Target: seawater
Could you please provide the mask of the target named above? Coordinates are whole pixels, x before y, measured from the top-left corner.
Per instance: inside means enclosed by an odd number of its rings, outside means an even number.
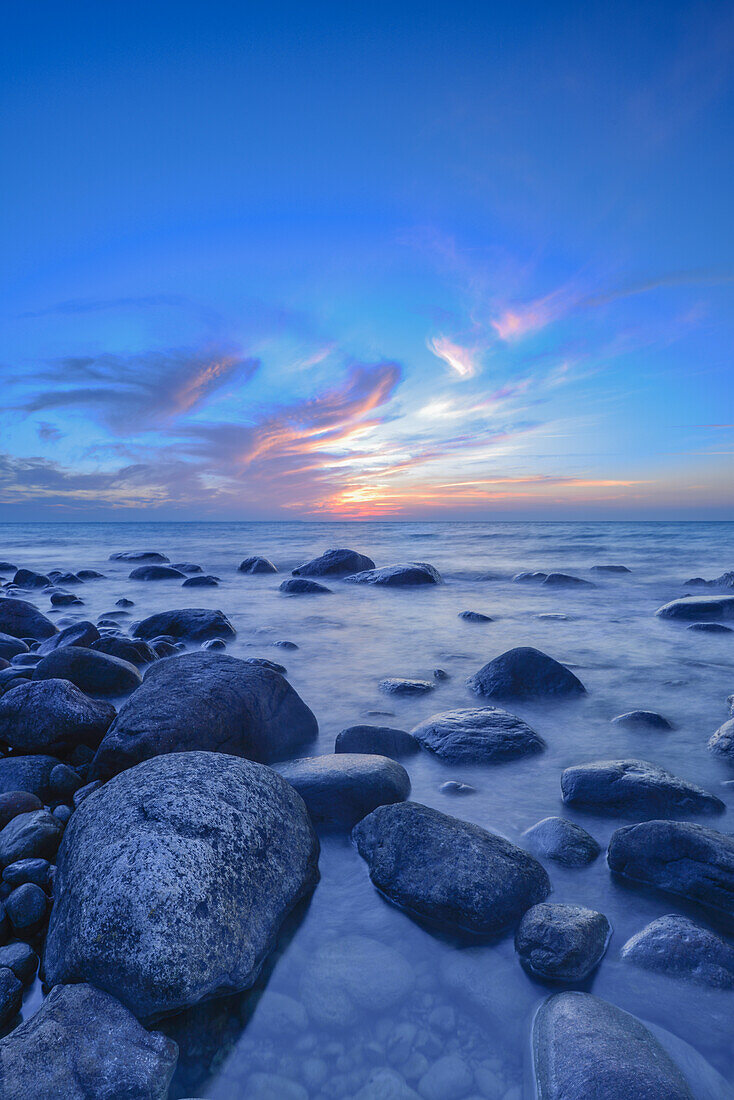
[[[563,767],[595,759],[633,757],[650,760],[718,794],[728,805],[727,815],[701,822],[731,832],[734,770],[706,751],[707,738],[727,717],[726,697],[734,690],[734,634],[706,635],[654,617],[658,606],[686,592],[686,579],[734,569],[734,523],[9,523],[0,528],[0,557],[35,569],[97,567],[106,577],[76,590],[86,602],[74,616],[95,619],[123,595],[135,600],[132,618],[188,605],[222,608],[238,631],[227,651],[236,656],[265,656],[286,664],[288,679],[317,716],[321,733],[312,753],[333,752],[335,734],[347,725],[372,722],[409,729],[429,715],[452,708],[481,705],[464,680],[488,660],[513,646],[534,645],[572,668],[589,690],[581,700],[509,705],[541,734],[549,747],[540,755],[497,766],[448,766],[426,752],[407,760],[413,799],[500,833],[519,844],[524,830],[547,815],[562,814],[584,826],[605,847],[613,830],[628,821],[562,807],[559,780]],[[398,1074],[415,1090],[424,1072],[447,1054],[459,1055],[471,1076],[451,1097],[517,1100],[527,1094],[530,1029],[535,1010],[553,988],[531,979],[517,963],[511,935],[492,945],[456,940],[420,926],[377,894],[349,838],[322,837],[321,880],[310,902],[288,922],[255,990],[190,1012],[163,1025],[181,1044],[181,1059],[170,1097],[197,1096],[220,1100],[266,1094],[297,1100],[352,1097],[382,1068]],[[733,931],[710,913],[661,893],[624,885],[611,877],[603,855],[589,867],[573,871],[549,862],[553,901],[581,904],[604,912],[614,928],[608,952],[597,972],[582,987],[669,1031],[704,1056],[728,1081],[734,1078],[731,995],[651,974],[622,961],[618,952],[629,936],[663,913],[684,913],[728,936]],[[354,586],[329,578],[330,596],[287,598],[277,591],[282,576],[243,576],[235,567],[253,553],[271,558],[283,574],[329,547],[350,546],[384,564],[420,559],[438,567],[445,584],[406,590]],[[130,582],[130,565],[108,561],[109,553],[127,549],[157,549],[174,561],[193,561],[220,578],[219,587],[186,590],[176,582]],[[437,667],[450,673],[427,697],[398,698],[381,694],[378,681],[387,676],[430,678]],[[594,581],[594,588],[550,589],[512,583],[513,573],[523,570],[560,570]],[[614,715],[636,708],[658,710],[674,724],[672,731],[634,731],[610,724]],[[383,954],[386,946],[406,960],[411,978],[406,993]],[[439,789],[450,778],[471,784],[476,792],[459,798]],[[630,575],[593,575],[591,565],[626,564]],[[457,618],[462,610],[484,611],[494,622],[474,625]],[[272,648],[277,640],[293,640],[298,650]],[[31,596],[47,612],[46,597]],[[39,1002],[35,991],[25,1012]]]

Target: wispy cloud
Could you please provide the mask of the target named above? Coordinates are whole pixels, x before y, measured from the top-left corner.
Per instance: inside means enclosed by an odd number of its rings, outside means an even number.
[[[462,379],[470,378],[477,374],[480,368],[478,349],[464,346],[441,334],[428,339],[427,345],[434,355],[443,361]]]

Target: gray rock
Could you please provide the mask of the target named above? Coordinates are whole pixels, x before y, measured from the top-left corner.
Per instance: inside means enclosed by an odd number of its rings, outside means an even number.
[[[457,1054],[447,1054],[436,1060],[421,1078],[418,1085],[418,1093],[426,1100],[460,1100],[467,1096],[474,1082],[474,1074],[463,1058]]]
[[[98,639],[100,635],[96,626],[91,622],[83,620],[77,623],[73,623],[58,633],[47,639],[40,644],[36,652],[42,656],[52,652],[56,649],[71,645],[88,647],[90,643]]]
[[[734,989],[734,948],[719,936],[686,917],[676,914],[669,914],[654,920],[625,943],[621,950],[621,957],[642,968],[663,973],[673,977],[720,989]]]
[[[721,726],[715,732],[708,741],[708,749],[715,754],[734,762],[734,718],[731,718]]]
[[[212,575],[207,575],[203,574],[189,577],[183,581],[182,587],[213,587],[218,586],[219,582],[218,578]]]
[[[545,899],[551,887],[545,869],[531,856],[500,836],[417,803],[407,802],[378,808],[356,826],[352,835],[360,854],[367,862],[372,883],[392,902],[419,917],[444,925],[490,936],[498,935],[514,925],[529,907]]]
[[[717,620],[734,617],[734,595],[717,597],[699,596],[689,596],[674,600],[662,606],[656,611],[656,615],[662,618],[687,621]]]
[[[0,794],[0,830],[12,819],[20,814],[43,808],[43,803],[36,795],[22,791],[11,791]],[[48,773],[49,779],[54,768],[50,768]],[[51,764],[57,764],[54,760]]]
[[[353,583],[381,586],[398,587],[422,585],[433,585],[442,583],[442,578],[438,571],[428,563],[418,562],[404,563],[386,567],[364,570],[348,576],[345,579]]]
[[[483,666],[480,670],[467,680],[467,685],[477,694],[488,698],[529,699],[579,695],[585,693],[585,687],[572,672],[543,652],[530,647],[520,647],[507,651]]]
[[[11,969],[22,985],[28,985],[34,978],[38,968],[39,960],[37,955],[27,943],[17,941],[0,948],[0,967]]]
[[[58,765],[52,770],[49,781],[53,800],[71,801],[75,792],[82,786],[83,782],[78,772],[71,767],[63,763]]]
[[[219,652],[200,650],[155,663],[147,670],[143,684],[124,704],[97,751],[90,774],[92,778],[104,778],[157,754],[195,750],[225,752],[263,762],[285,759],[316,739],[318,728],[314,715],[286,680],[279,674]]]
[[[64,829],[62,823],[46,810],[36,810],[15,816],[0,832],[0,866],[4,867],[17,861],[30,858],[41,858],[54,862]]]
[[[39,928],[46,916],[47,900],[43,889],[34,883],[24,883],[13,890],[5,900],[5,909],[14,931],[18,936],[22,936]]]
[[[327,550],[321,555],[292,570],[293,576],[315,577],[322,576],[351,574],[374,569],[375,565],[374,561],[367,556],[346,548]]]
[[[77,646],[69,646],[44,656],[33,672],[33,680],[64,679],[70,681],[83,691],[93,695],[116,696],[134,691],[142,682],[138,669],[128,662],[105,653]]]
[[[238,567],[238,571],[247,574],[270,574],[279,572],[270,560],[263,557],[253,556],[243,560]]]
[[[411,679],[392,677],[381,680],[379,684],[379,689],[387,694],[400,695],[421,695],[433,690],[436,684],[429,681],[418,679]]]
[[[292,577],[284,580],[279,586],[279,590],[287,595],[327,594],[331,593],[331,589],[314,581],[303,578]]]
[[[203,568],[197,564],[189,562],[177,562],[173,564],[173,568],[177,569],[187,574],[203,574]]]
[[[547,573],[540,571],[522,571],[514,575],[512,579],[514,583],[533,584],[531,583],[541,584],[545,581],[548,575]]]
[[[453,795],[467,795],[476,793],[476,788],[468,784],[454,780],[450,780],[443,783],[439,788],[442,793]]]
[[[723,588],[734,588],[734,571],[726,571],[718,577],[708,580],[698,577],[690,579],[685,582],[687,586],[692,585]]]
[[[22,1000],[22,985],[15,974],[9,968],[0,968],[0,1027],[5,1027],[20,1011]],[[5,1083],[0,1076],[0,1090]]]
[[[522,720],[497,706],[474,709],[462,709],[436,714],[414,727],[410,732],[421,745],[443,759],[452,762],[501,762],[541,752],[546,747],[543,739]]]
[[[627,826],[613,832],[606,859],[612,871],[628,879],[653,886],[670,893],[688,898],[710,908],[734,915],[734,837],[697,824],[663,820],[653,820]]]
[[[115,717],[116,711],[111,704],[90,698],[66,679],[47,679],[27,682],[11,689],[0,698],[0,740],[22,753],[46,752],[52,754],[69,751],[81,744],[96,748]]]
[[[634,710],[617,716],[611,720],[613,724],[621,725],[634,728],[639,727],[654,729],[670,730],[672,727],[669,721],[658,713],[644,710]]]
[[[13,584],[21,588],[31,589],[48,587],[51,583],[50,577],[25,568],[21,568],[15,574],[13,578]]]
[[[307,961],[301,977],[300,997],[312,1021],[318,1025],[330,1027],[353,1027],[365,1015],[385,1012],[403,1001],[412,991],[414,984],[414,971],[404,956],[388,945],[363,936],[347,935],[318,946]]]
[[[86,568],[84,569],[77,570],[77,577],[83,582],[96,579],[103,579],[105,575],[98,571],[93,569]]]
[[[53,591],[50,596],[51,603],[54,607],[77,606],[83,605],[84,601],[74,594],[60,591]]]
[[[134,562],[144,562],[165,563],[169,563],[169,558],[161,553],[152,551],[128,551],[114,553],[109,556],[109,560],[113,561]]]
[[[28,645],[20,639],[4,633],[0,633],[0,658],[9,660],[13,657],[23,653],[28,653],[29,649]]]
[[[560,572],[551,572],[543,579],[542,583],[544,586],[559,587],[594,587],[593,583],[582,578]]]
[[[50,864],[46,859],[36,858],[25,858],[8,865],[2,871],[2,881],[6,883],[13,888],[26,883],[34,883],[44,889],[48,887],[50,878],[49,874]]]
[[[734,633],[732,628],[716,622],[693,622],[686,628],[692,631],[710,634],[719,634]]]
[[[391,1069],[385,1068],[379,1068],[371,1072],[367,1081],[361,1089],[354,1095],[353,1100],[420,1100],[419,1094],[409,1086],[402,1075]]]
[[[534,906],[525,913],[516,931],[515,946],[521,963],[535,975],[547,980],[572,982],[583,981],[596,969],[605,953],[611,934],[609,922],[603,914],[580,906],[544,903]]]
[[[33,605],[25,601],[6,597],[0,600],[0,631],[14,638],[42,640],[50,637],[57,632],[57,627]]]
[[[90,644],[90,649],[107,654],[125,661],[138,667],[151,663],[159,658],[148,642],[141,639],[133,639],[107,635]]]
[[[379,755],[361,754],[334,754],[300,759],[276,766],[276,770],[296,789],[303,799],[314,823],[329,828],[350,828],[378,806],[402,801],[408,797],[410,790],[410,779],[405,769],[395,761]]]
[[[198,608],[186,608],[157,613],[148,617],[136,625],[132,632],[134,636],[148,640],[154,639],[160,635],[168,635],[174,638],[190,641],[201,641],[216,637],[229,638],[236,636],[236,631],[222,611]]]
[[[223,753],[191,752],[159,756],[118,775],[83,802],[70,819],[58,857],[54,901],[43,964],[47,983],[87,981],[114,993],[141,1019],[146,1020],[252,986],[288,912],[313,889],[318,877],[318,843],[301,797],[273,770]]]
[[[597,841],[585,830],[575,823],[560,817],[549,817],[540,821],[523,833],[523,837],[530,850],[537,856],[552,860],[568,867],[583,867],[594,861],[600,854],[601,848]]]
[[[181,571],[170,566],[153,564],[140,566],[132,570],[129,575],[129,580],[142,581],[156,581],[170,579],[183,579],[186,575]]]
[[[0,760],[0,793],[5,794],[24,792],[35,796],[45,803],[49,801],[51,796],[50,777],[52,770],[61,762],[56,758],[46,755],[11,756]]]
[[[724,813],[725,805],[718,797],[650,762],[633,759],[626,760],[602,761],[570,767],[564,770],[561,777],[562,800],[569,805],[588,807],[601,811],[634,815],[642,814],[676,816]]]
[[[620,574],[630,573],[632,571],[629,568],[623,565],[605,564],[599,564],[591,567],[591,571],[599,573]]]
[[[538,1100],[651,1100],[694,1100],[687,1081],[652,1033],[635,1017],[608,1003],[588,994],[577,992],[563,992],[550,997],[539,1009],[533,1025],[533,1052]]]
[[[32,1100],[36,1098],[75,1100],[165,1100],[178,1057],[177,1045],[159,1033],[146,1031],[114,997],[87,984],[55,986],[34,1015],[0,1041],[0,1080],[3,1100]]]
[[[337,734],[334,753],[368,753],[395,758],[413,755],[420,751],[420,746],[413,736],[406,731],[385,726],[357,725],[343,729]]]
[[[485,623],[495,621],[489,616],[480,612],[470,610],[466,610],[459,613],[458,617],[465,621],[473,623]]]

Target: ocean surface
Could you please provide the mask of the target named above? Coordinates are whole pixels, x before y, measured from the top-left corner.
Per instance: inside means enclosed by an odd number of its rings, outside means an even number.
[[[333,752],[335,734],[345,726],[368,722],[410,729],[432,713],[481,704],[464,680],[490,659],[514,646],[533,645],[571,667],[588,689],[585,697],[564,702],[508,705],[547,741],[545,753],[497,766],[450,766],[425,752],[403,761],[411,776],[413,799],[498,832],[521,845],[523,831],[545,816],[563,814],[593,833],[603,848],[624,819],[563,808],[559,782],[563,767],[600,759],[635,757],[655,762],[719,795],[729,806],[726,816],[700,821],[728,833],[734,830],[734,770],[707,752],[706,741],[728,715],[726,697],[734,691],[734,634],[707,635],[655,617],[658,606],[685,593],[688,577],[714,577],[734,567],[734,523],[228,523],[10,524],[0,527],[0,557],[37,570],[98,568],[107,578],[76,589],[86,603],[75,617],[95,619],[124,595],[134,600],[133,618],[177,606],[222,608],[238,631],[228,650],[232,655],[268,657],[286,664],[288,679],[317,716],[321,733],[312,753]],[[552,988],[527,976],[516,959],[511,935],[494,944],[460,941],[427,930],[379,896],[348,837],[322,837],[321,881],[310,902],[284,932],[254,992],[196,1010],[164,1026],[181,1043],[181,1059],[170,1097],[259,1097],[265,1073],[281,1079],[266,1095],[298,1100],[352,1097],[382,1068],[398,1073],[413,1090],[441,1056],[456,1052],[471,1074],[454,1099],[520,1100],[528,1092],[529,1034],[534,1012]],[[630,936],[662,913],[684,913],[721,932],[731,934],[711,913],[666,895],[614,881],[603,856],[578,871],[546,863],[554,887],[550,901],[582,904],[605,913],[614,928],[606,958],[584,988],[665,1029],[692,1046],[728,1080],[734,1079],[732,995],[652,974],[620,960],[619,950]],[[286,597],[277,591],[282,576],[239,575],[237,563],[254,554],[270,557],[283,575],[328,547],[350,546],[384,565],[411,560],[428,561],[442,573],[444,585],[400,590],[351,585],[328,578],[328,597]],[[127,580],[132,566],[107,560],[111,552],[132,549],[157,549],[174,561],[193,561],[220,578],[219,587],[186,590],[176,582],[143,583]],[[426,697],[397,698],[380,693],[378,681],[387,676],[430,678],[438,667],[450,674]],[[520,570],[564,571],[594,581],[595,587],[568,589],[516,584],[510,578]],[[637,708],[658,711],[674,723],[671,731],[630,730],[610,723],[615,715]],[[469,783],[476,792],[461,797],[440,791],[447,779]],[[394,951],[406,961],[411,976],[409,992],[401,991]],[[474,625],[456,617],[465,609],[489,614],[494,622]],[[630,575],[590,574],[594,564],[629,566]],[[272,648],[279,639],[296,642],[294,651]],[[35,594],[35,602],[48,613],[48,598]]]

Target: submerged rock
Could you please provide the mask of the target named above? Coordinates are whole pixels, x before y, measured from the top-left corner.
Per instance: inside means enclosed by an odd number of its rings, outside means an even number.
[[[317,948],[307,962],[301,978],[300,997],[310,1018],[315,1024],[326,1027],[351,1028],[364,1016],[388,1011],[407,997],[414,985],[413,969],[403,955],[393,948],[370,938],[353,935],[340,937]]]
[[[644,727],[652,729],[661,729],[668,730],[672,729],[671,723],[666,718],[655,712],[643,710],[635,710],[618,715],[611,720],[613,724],[622,725],[630,727]]]
[[[452,762],[500,762],[538,753],[546,747],[543,739],[522,720],[497,706],[473,709],[461,709],[434,715],[412,729],[411,733],[421,745],[443,759]]]
[[[708,749],[712,752],[729,760],[734,762],[734,718],[731,718],[721,726],[711,737],[708,742]]]
[[[379,755],[345,753],[298,759],[278,766],[276,770],[296,789],[303,799],[314,823],[329,828],[350,828],[378,806],[402,801],[407,798],[410,791],[410,780],[407,772],[398,762]]]
[[[334,753],[365,753],[397,758],[416,754],[420,749],[420,745],[411,734],[403,730],[390,727],[367,725],[356,725],[342,730],[337,734]]]
[[[523,833],[523,838],[532,852],[537,856],[552,860],[568,867],[583,867],[594,861],[600,855],[601,847],[589,833],[577,824],[561,817],[548,817],[538,822]]]
[[[243,560],[238,567],[238,571],[247,574],[270,574],[278,572],[277,567],[268,559],[263,557],[253,556]]]
[[[170,559],[165,555],[158,552],[150,551],[128,551],[124,552],[118,552],[110,554],[109,560],[114,561],[168,563]]]
[[[687,586],[692,585],[723,588],[734,588],[734,571],[726,571],[718,577],[708,580],[698,577],[690,579],[685,582]]]
[[[494,937],[514,925],[530,906],[544,900],[551,888],[545,869],[531,856],[500,836],[417,803],[407,802],[378,808],[356,826],[352,835],[361,856],[367,862],[372,882],[390,901],[417,916],[442,925]]]
[[[25,601],[6,597],[0,600],[0,629],[4,634],[23,639],[30,638],[37,640],[42,640],[50,637],[58,632],[56,626],[33,605]]]
[[[473,623],[485,623],[494,621],[491,617],[483,613],[469,610],[466,610],[459,613],[458,617],[465,621]]]
[[[571,671],[543,652],[531,647],[519,647],[507,651],[483,666],[480,670],[467,680],[467,684],[476,694],[491,698],[526,699],[584,694],[585,687]]]
[[[687,629],[698,632],[710,634],[718,634],[733,633],[732,628],[716,622],[694,622],[689,625]]]
[[[576,586],[589,587],[594,587],[593,583],[585,579],[560,572],[552,572],[547,575],[542,582],[542,585],[556,587],[572,587]]]
[[[718,797],[650,762],[634,759],[603,761],[569,767],[561,775],[561,788],[564,802],[569,805],[590,807],[594,809],[628,814],[677,815],[719,814],[724,812],[726,806]]]
[[[591,571],[599,573],[620,574],[630,573],[632,571],[629,568],[623,565],[607,564],[598,564],[591,567]]]
[[[152,581],[170,579],[181,579],[185,578],[185,574],[181,571],[170,566],[164,565],[145,565],[136,568],[130,572],[129,579],[139,581]]]
[[[642,968],[663,973],[669,976],[721,989],[734,989],[734,948],[719,936],[686,917],[676,914],[669,914],[654,920],[628,940],[621,949],[621,957]]]
[[[33,680],[66,679],[83,691],[93,695],[115,696],[134,691],[141,683],[141,677],[137,668],[128,662],[99,651],[77,646],[68,646],[46,655],[34,669]]]
[[[106,778],[145,759],[161,754],[197,750],[229,753],[266,763],[288,757],[301,750],[317,736],[318,728],[314,715],[287,681],[279,674],[219,652],[201,650],[157,662],[148,668],[142,685],[123,705],[101,744],[92,765],[90,778]]]
[[[363,570],[345,578],[352,583],[397,587],[436,584],[442,583],[442,578],[438,571],[428,563],[418,562],[411,562],[392,566]]]
[[[183,581],[182,587],[213,587],[218,586],[219,582],[218,578],[212,575],[201,574],[188,577],[187,579]]]
[[[513,576],[512,580],[515,583],[529,584],[534,583],[540,584],[544,582],[549,574],[541,571],[521,571]]]
[[[576,982],[585,980],[599,964],[606,950],[611,934],[610,924],[604,914],[580,906],[543,903],[534,906],[524,914],[515,934],[515,947],[522,964],[534,974],[547,980]]]
[[[251,987],[288,913],[314,886],[318,877],[318,843],[301,797],[270,768],[220,753],[191,752],[159,756],[113,778],[80,805],[70,820],[58,856],[54,903],[43,960],[47,983],[86,981],[115,994],[143,1021],[174,1012],[199,1002]]]
[[[69,751],[81,744],[96,749],[117,713],[111,704],[90,698],[67,679],[49,679],[38,681],[30,681],[13,688],[0,698],[0,740],[18,751],[27,753],[46,752],[53,754]]]
[[[375,562],[367,556],[346,548],[327,550],[320,556],[305,563],[292,571],[293,576],[299,576],[310,577],[348,574],[375,569]]]
[[[56,986],[42,1002],[37,1012],[0,1041],[0,1087],[3,1100],[28,1100],[32,1097],[65,1100],[117,1100],[124,1097],[136,1100],[165,1100],[177,1061],[178,1049],[176,1043],[157,1032],[147,1032],[123,1005],[113,997],[87,984]]]
[[[734,617],[734,595],[717,597],[697,596],[689,596],[674,600],[664,605],[656,611],[656,615],[662,618],[689,621],[717,620]]]
[[[332,590],[327,587],[316,582],[303,578],[293,577],[285,580],[279,585],[279,590],[287,595],[323,594],[330,593]]]
[[[188,641],[201,641],[216,637],[229,638],[236,636],[236,631],[229,620],[222,611],[199,608],[187,608],[155,613],[136,625],[132,632],[135,636],[147,640],[154,639],[161,635],[167,635],[177,639],[184,639]]]
[[[421,695],[435,689],[435,683],[426,680],[391,677],[381,680],[379,684],[379,689],[387,694],[400,695]]]

